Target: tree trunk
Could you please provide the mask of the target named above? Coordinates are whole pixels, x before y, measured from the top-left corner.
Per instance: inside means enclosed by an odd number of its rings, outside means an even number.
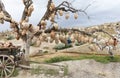
[[[31,36],[32,37],[30,33],[28,32],[25,37],[22,38],[23,42],[23,48],[25,51],[25,55],[24,59],[23,64],[28,65],[29,65],[30,58],[29,57],[30,49],[30,45],[32,40]]]
[[[29,61],[29,57],[30,47],[29,41],[28,43],[29,40],[27,38],[27,41],[24,41],[24,45],[25,53],[25,60],[28,61]]]

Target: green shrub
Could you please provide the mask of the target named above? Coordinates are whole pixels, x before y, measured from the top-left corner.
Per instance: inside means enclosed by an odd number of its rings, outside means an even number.
[[[60,43],[58,44],[53,48],[59,50],[64,48],[65,46],[65,44],[64,43]]]
[[[56,56],[58,57],[54,57],[50,59],[44,61],[47,63],[52,63],[59,62],[63,61],[72,60],[72,58],[68,56]]]
[[[11,40],[15,38],[14,37],[10,35],[9,34],[6,38],[7,40]]]
[[[72,44],[67,44],[64,48],[64,49],[68,48],[73,47]]]
[[[68,44],[66,45],[62,43],[59,44],[54,47],[54,49],[59,50],[60,50],[72,47],[72,44]]]
[[[58,56],[51,58],[47,60],[44,61],[47,63],[52,63],[64,61],[73,60],[78,60],[89,59],[93,59],[98,62],[104,63],[115,62],[120,62],[120,57],[119,56],[115,56],[113,59],[109,56],[105,56],[93,55],[81,55],[76,57],[68,56]]]
[[[49,52],[48,51],[44,51],[45,54]]]

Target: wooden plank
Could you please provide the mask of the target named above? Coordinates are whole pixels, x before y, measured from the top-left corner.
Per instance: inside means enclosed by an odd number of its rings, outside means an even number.
[[[28,69],[32,69],[32,67],[20,64],[17,66],[23,68]]]

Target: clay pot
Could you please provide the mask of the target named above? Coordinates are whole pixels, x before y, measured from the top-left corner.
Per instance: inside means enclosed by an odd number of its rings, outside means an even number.
[[[75,20],[76,19],[78,18],[78,14],[76,12],[74,15]]]
[[[50,5],[49,9],[51,12],[53,10],[51,6]]]
[[[20,38],[20,36],[18,35],[16,35],[16,39],[19,40]]]
[[[34,10],[34,9],[33,5],[29,5],[31,6],[28,8],[27,16],[31,16],[31,15]]]
[[[85,37],[83,36],[80,37],[82,42],[84,42]]]
[[[52,39],[55,39],[55,32],[53,31],[51,31],[50,36]]]
[[[51,6],[52,7],[50,8],[55,9],[55,5],[52,1]]]
[[[2,10],[0,13],[0,19],[3,19],[4,18],[4,14]]]
[[[42,20],[41,23],[42,26],[46,26],[46,21],[44,20]]]
[[[29,27],[29,23],[28,23],[25,21],[24,21],[20,24],[22,24],[23,28]]]
[[[50,20],[53,24],[55,20],[54,19],[54,18],[50,18]]]
[[[66,19],[68,19],[70,17],[69,13],[66,13],[65,18]]]
[[[22,30],[21,34],[24,36],[24,34],[25,36],[27,31],[26,30]]]
[[[50,19],[54,19],[55,17],[55,13],[52,13],[50,17],[52,18]]]
[[[114,40],[112,38],[108,40],[108,44],[111,45],[115,44],[114,43]]]
[[[55,8],[55,4],[52,2],[49,8],[50,11],[53,11]]]
[[[58,12],[60,16],[63,16],[63,12],[64,11],[60,10]]]
[[[55,23],[53,25],[57,31],[58,28],[58,25],[59,24]]]
[[[47,38],[47,34],[46,33],[42,33],[41,38],[39,38],[43,41],[46,41]]]
[[[29,17],[26,17],[25,20],[27,22],[29,22]]]

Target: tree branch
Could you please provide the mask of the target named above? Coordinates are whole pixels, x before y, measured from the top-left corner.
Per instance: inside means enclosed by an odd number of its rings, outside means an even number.
[[[75,13],[80,12],[84,13],[88,18],[89,19],[90,18],[86,12],[85,12],[88,8],[89,6],[90,8],[91,4],[87,6],[84,10],[80,9],[76,9],[72,7],[71,3],[70,3],[66,1],[64,1],[52,10],[52,11],[49,9],[51,5],[52,1],[53,0],[49,0],[47,5],[47,9],[44,15],[41,19],[39,23],[38,22],[38,26],[39,26],[41,30],[41,21],[44,20],[49,20],[49,19],[51,16],[51,14],[55,13],[56,16],[58,11],[58,10],[62,10],[62,11]],[[53,22],[55,22],[54,20]],[[58,17],[57,16],[57,18],[58,18]]]
[[[33,4],[33,1],[31,0],[23,0],[23,3],[25,6],[22,16],[21,21],[25,20],[27,16],[27,11],[31,4]]]
[[[16,32],[19,34],[20,34],[18,25],[19,25],[15,20],[14,22],[11,16],[5,9],[4,5],[1,0],[0,1],[0,12],[3,12],[4,16],[3,21],[6,21],[10,23],[14,24],[14,28],[16,28]]]

